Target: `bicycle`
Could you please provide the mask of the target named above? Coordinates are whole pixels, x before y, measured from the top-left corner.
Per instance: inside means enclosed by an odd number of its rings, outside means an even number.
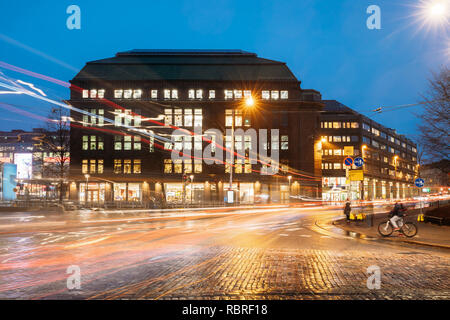
[[[414,223],[410,222],[403,222],[402,225],[398,231],[404,234],[405,236],[410,238],[415,236],[418,232],[418,228]],[[389,218],[388,220],[381,222],[378,226],[378,232],[379,232],[381,236],[386,237],[390,236],[393,232],[393,226]]]

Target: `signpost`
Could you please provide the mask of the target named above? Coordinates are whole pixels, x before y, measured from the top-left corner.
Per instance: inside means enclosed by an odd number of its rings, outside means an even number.
[[[364,163],[364,162],[363,158],[359,157],[356,157],[354,160],[354,162],[355,166],[360,167],[362,167]]]
[[[422,187],[423,187],[425,183],[424,179],[420,178],[416,178],[414,182],[415,186],[419,188],[420,205],[420,209],[421,215],[423,212],[422,193]]]
[[[348,156],[353,156],[354,154],[354,147],[352,146],[344,146],[344,151],[343,155]]]
[[[344,160],[344,164],[347,166],[352,166],[353,162],[353,159],[350,157],[346,157]]]

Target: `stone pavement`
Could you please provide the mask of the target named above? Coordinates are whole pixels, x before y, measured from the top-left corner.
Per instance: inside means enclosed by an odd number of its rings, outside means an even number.
[[[111,277],[92,274],[82,278],[81,290],[69,291],[64,289],[65,280],[51,284],[7,291],[0,294],[1,299],[19,298],[70,299],[450,299],[450,258],[419,252],[377,252],[315,250],[238,248],[222,246],[215,246],[186,255],[179,255],[167,259],[147,261],[124,268],[110,267]],[[368,278],[366,273],[367,267],[377,265],[381,271],[381,289],[368,290],[366,283]],[[4,281],[8,278],[8,274],[2,273]]]
[[[420,222],[417,221],[417,213],[415,214],[408,215],[403,220],[415,223],[418,228],[418,234],[412,238],[408,238],[402,235],[398,235],[398,233],[394,233],[390,236],[382,239],[397,241],[400,241],[421,244],[444,247],[450,248],[450,226],[440,226],[435,224]],[[369,226],[368,222],[364,221],[352,221],[348,223],[343,218],[334,222],[335,225],[345,230],[360,233],[372,237],[377,237],[382,238],[379,234],[377,230],[379,223],[388,219],[387,213],[376,214],[373,222],[373,226]]]

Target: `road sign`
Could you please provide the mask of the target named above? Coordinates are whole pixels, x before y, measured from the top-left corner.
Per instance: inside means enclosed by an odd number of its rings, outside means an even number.
[[[363,158],[359,157],[358,157],[354,159],[354,162],[355,166],[360,167],[362,167],[364,163],[364,162]]]
[[[348,156],[353,156],[354,154],[354,147],[352,146],[344,146],[344,151],[343,155]]]
[[[415,186],[420,188],[423,187],[425,182],[424,179],[420,178],[416,178],[414,184],[415,182]]]
[[[362,181],[363,179],[363,170],[350,170],[349,173],[349,177],[350,181]]]
[[[350,157],[346,157],[344,160],[344,164],[347,166],[351,166],[353,163],[353,159]]]

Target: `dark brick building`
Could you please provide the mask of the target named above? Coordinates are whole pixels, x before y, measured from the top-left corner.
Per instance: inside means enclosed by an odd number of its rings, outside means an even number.
[[[174,204],[205,203],[223,203],[225,192],[229,187],[230,166],[225,163],[206,164],[201,155],[212,138],[200,138],[210,129],[218,129],[223,137],[225,149],[243,150],[245,158],[237,156],[233,167],[233,184],[236,200],[241,203],[270,202],[286,202],[290,193],[320,196],[320,158],[316,158],[318,141],[319,112],[323,106],[319,91],[301,89],[300,82],[283,62],[260,58],[256,54],[237,50],[134,50],[119,53],[115,57],[89,62],[72,80],[70,104],[75,108],[72,112],[70,198],[82,201],[88,202],[111,203],[149,203],[157,199]],[[265,151],[269,157],[273,150],[279,152],[279,172],[275,175],[261,175],[267,168],[263,163],[251,164],[247,157]],[[171,159],[171,149],[192,151],[193,158],[178,160]],[[260,129],[267,129],[266,143],[262,142]],[[236,131],[234,145],[231,144],[231,127]],[[184,129],[185,134],[172,135],[176,128]],[[251,136],[249,129],[256,129],[257,138]],[[275,128],[279,130],[278,137],[272,137]],[[237,129],[241,129],[246,132],[239,135]],[[224,150],[223,160],[228,159]],[[196,151],[200,153],[200,157],[195,157]],[[217,147],[212,153],[219,152]]]

